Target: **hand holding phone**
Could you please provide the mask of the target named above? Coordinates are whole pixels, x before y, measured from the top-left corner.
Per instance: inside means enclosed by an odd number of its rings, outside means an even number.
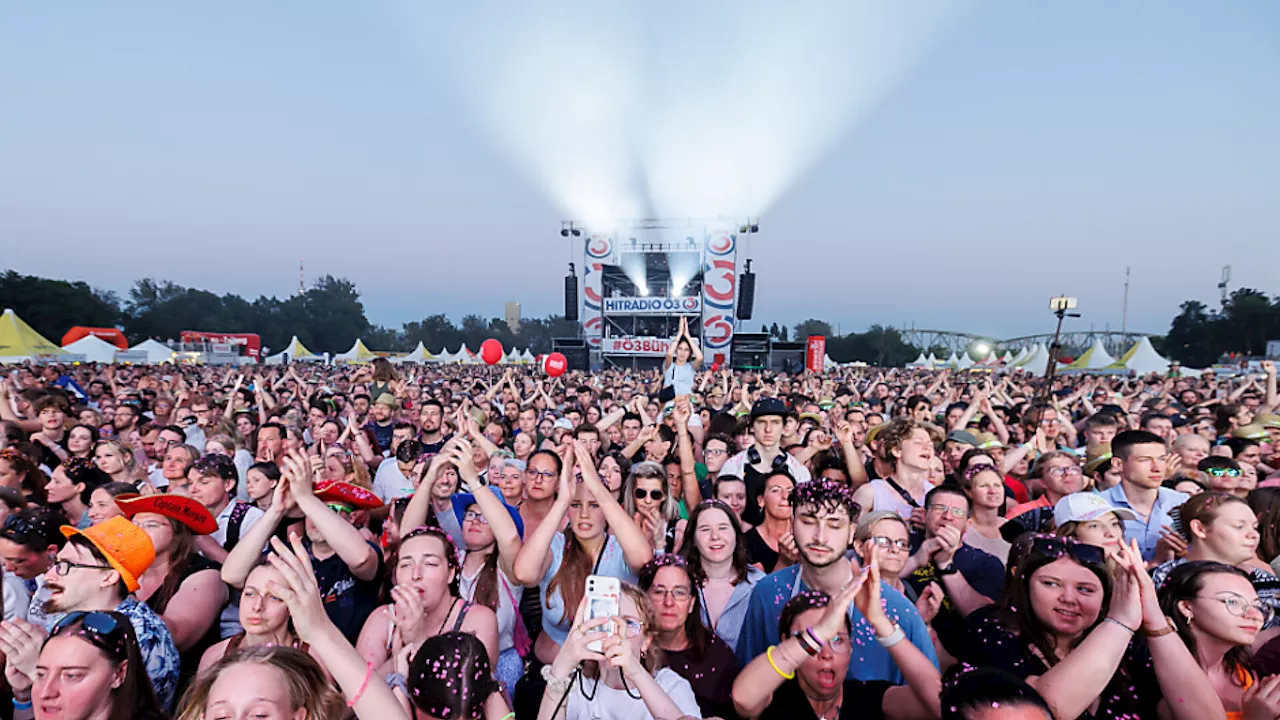
[[[615,617],[620,614],[620,579],[613,577],[590,575],[586,580],[586,616],[583,620],[589,620],[600,618]],[[598,640],[587,644],[587,649],[593,652],[602,652],[602,642]],[[616,630],[614,622],[608,622],[599,630],[612,635]]]

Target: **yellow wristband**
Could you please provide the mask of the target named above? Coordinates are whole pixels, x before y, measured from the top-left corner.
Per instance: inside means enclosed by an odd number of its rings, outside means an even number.
[[[775,671],[781,677],[785,680],[790,680],[794,679],[795,675],[794,671],[789,675],[785,673],[777,666],[772,657],[772,652],[775,648],[775,646],[769,646],[766,651],[766,656],[770,665]]]

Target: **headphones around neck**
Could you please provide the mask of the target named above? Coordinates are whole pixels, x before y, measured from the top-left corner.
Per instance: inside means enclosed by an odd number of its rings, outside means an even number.
[[[761,462],[762,458],[758,449],[753,445],[747,450],[747,459],[749,464],[753,466]],[[784,450],[774,457],[772,461],[772,469],[775,470],[783,469],[785,467],[787,458]]]

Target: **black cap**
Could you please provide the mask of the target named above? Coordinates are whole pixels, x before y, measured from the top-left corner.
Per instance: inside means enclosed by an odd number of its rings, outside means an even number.
[[[791,415],[791,411],[787,407],[782,401],[776,398],[767,397],[757,400],[753,405],[750,417],[752,421],[761,417],[770,416],[776,416],[787,417]]]

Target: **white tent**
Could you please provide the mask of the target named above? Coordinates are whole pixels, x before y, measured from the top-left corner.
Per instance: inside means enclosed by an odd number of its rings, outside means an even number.
[[[832,360],[829,355],[824,354],[824,370],[835,368],[839,367],[839,364]]]
[[[974,366],[974,362],[966,352],[960,357],[956,363],[957,369],[968,369]],[[953,358],[955,357],[953,353]]]
[[[1115,360],[1106,350],[1099,339],[1095,338],[1094,344],[1071,363],[1064,367],[1063,371],[1079,371],[1103,369],[1113,364]]]
[[[1170,362],[1155,351],[1148,337],[1142,337],[1117,361],[1109,366],[1114,369],[1124,368],[1135,372],[1140,375],[1156,372],[1161,373],[1168,373]]]
[[[147,364],[159,364],[165,362],[171,362],[173,358],[173,350],[167,346],[153,339],[148,339],[130,348],[131,353],[138,352],[145,353]]]
[[[434,362],[438,359],[427,351],[421,340],[414,349],[408,353],[391,359],[392,363],[416,362],[421,363]]]
[[[356,339],[352,347],[346,352],[337,354],[333,358],[334,362],[355,363],[371,362],[376,356],[374,352],[368,349],[360,339]]]
[[[1026,358],[1030,348],[1024,347],[1019,349],[1018,353],[1009,361],[1009,366],[1020,366],[1022,360]]]
[[[66,352],[83,356],[83,362],[106,363],[115,363],[115,353],[119,348],[94,335],[88,335],[61,348]]]
[[[1014,360],[1014,356],[1010,351],[1006,350],[1000,361],[1007,365],[1011,364]]]
[[[914,368],[929,367],[929,362],[923,353],[919,353],[917,359],[907,364],[906,367]]]
[[[1049,354],[1045,347],[1041,344],[1037,344],[1029,354],[1020,361],[1017,365],[1020,369],[1035,375],[1044,375],[1049,361]]]
[[[946,360],[941,362],[939,366],[947,368],[954,369],[959,368],[959,360],[953,350]]]
[[[323,357],[315,354],[304,347],[295,334],[292,338],[285,350],[277,354],[270,356],[265,360],[265,364],[271,365],[284,364],[295,361],[324,361]]]
[[[464,343],[454,356],[455,361],[464,364],[473,364],[479,361],[473,352],[467,348],[466,344]]]
[[[531,363],[535,362],[536,358],[527,347],[523,352],[521,356],[521,360],[525,363]]]
[[[936,358],[935,354],[931,352],[928,356],[926,360],[928,368],[933,369],[939,367],[940,361]]]

